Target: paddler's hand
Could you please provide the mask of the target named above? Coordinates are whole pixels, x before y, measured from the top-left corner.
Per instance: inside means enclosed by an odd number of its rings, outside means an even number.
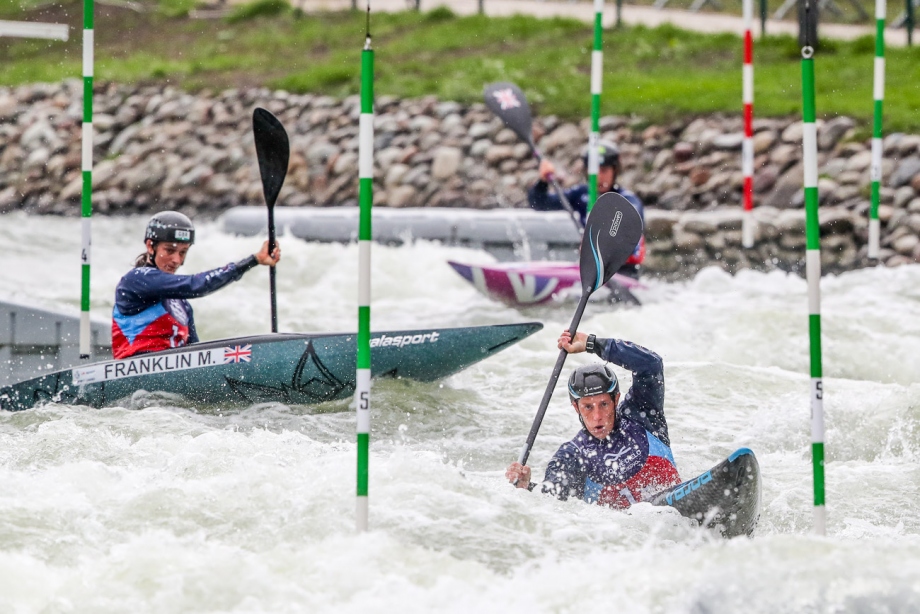
[[[550,183],[553,175],[555,174],[555,169],[552,163],[546,159],[541,159],[539,166],[539,172],[541,180],[545,183]]]
[[[528,488],[530,483],[531,473],[531,468],[525,465],[521,465],[518,461],[510,465],[505,474],[507,479],[517,488]]]
[[[262,265],[275,266],[280,260],[281,254],[280,245],[276,240],[275,244],[275,248],[271,255],[269,255],[268,246],[268,241],[265,241],[262,246],[259,252],[253,255],[261,266]]]
[[[570,353],[577,353],[584,352],[586,349],[587,333],[577,332],[574,341],[572,338],[568,330],[564,330],[558,340],[557,347]]]

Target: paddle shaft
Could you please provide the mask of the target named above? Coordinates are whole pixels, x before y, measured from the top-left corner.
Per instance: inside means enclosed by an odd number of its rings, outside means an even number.
[[[559,197],[563,206],[569,213],[579,235],[583,233],[583,228],[580,217],[566,197],[563,190],[557,181],[554,175],[551,174],[549,177],[551,184]],[[542,161],[542,155],[532,142],[528,142],[534,155],[538,161]]]
[[[274,334],[278,331],[276,280],[276,266],[269,266],[270,282],[270,295],[271,317],[271,330]],[[269,255],[272,255],[276,247],[274,213],[274,205],[273,203],[268,206],[268,249]]]
[[[568,352],[563,349],[559,354],[550,379],[548,383],[525,444],[522,449],[519,460],[521,465],[526,465],[528,458],[542,423],[545,414],[564,365]],[[573,341],[591,293],[589,290],[584,290],[570,325],[568,329]]]

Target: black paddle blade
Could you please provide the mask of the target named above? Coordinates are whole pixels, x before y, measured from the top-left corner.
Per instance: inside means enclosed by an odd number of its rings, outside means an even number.
[[[288,168],[289,158],[289,141],[286,131],[278,119],[270,112],[262,108],[256,108],[253,113],[253,131],[257,156],[259,165],[265,200],[269,208],[273,207],[283,185]]]
[[[629,258],[642,236],[643,224],[640,214],[623,196],[614,192],[609,192],[602,195],[596,202],[587,219],[580,252],[580,274],[584,293],[592,293],[608,281]]]
[[[532,119],[530,109],[523,93],[519,87],[509,82],[501,82],[487,85],[484,90],[484,97],[487,107],[524,141],[534,148],[532,132]]]

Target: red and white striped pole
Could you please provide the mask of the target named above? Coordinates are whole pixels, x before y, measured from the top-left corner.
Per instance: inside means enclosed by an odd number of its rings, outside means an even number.
[[[742,147],[743,197],[743,206],[742,243],[744,248],[752,248],[754,244],[753,197],[753,176],[754,158],[753,135],[753,47],[752,32],[753,10],[753,0],[743,0],[744,42],[743,78],[743,95],[744,137]]]

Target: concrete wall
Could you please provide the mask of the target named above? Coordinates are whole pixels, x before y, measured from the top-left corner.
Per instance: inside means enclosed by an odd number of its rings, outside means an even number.
[[[48,372],[71,367],[87,361],[81,361],[79,357],[79,317],[4,301],[0,301],[0,385],[32,378]],[[111,358],[111,324],[103,322],[92,322],[92,361]]]

